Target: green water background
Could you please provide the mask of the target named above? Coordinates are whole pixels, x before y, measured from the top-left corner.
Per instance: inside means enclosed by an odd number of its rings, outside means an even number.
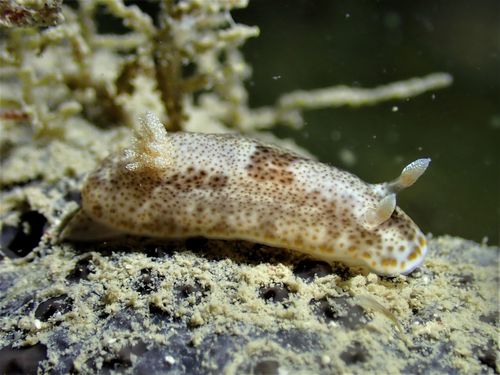
[[[311,89],[341,84],[358,87],[370,87],[440,71],[452,74],[455,80],[450,88],[430,92],[409,100],[389,102],[370,107],[325,109],[306,113],[307,125],[299,131],[279,126],[275,131],[280,136],[292,137],[323,161],[349,170],[369,182],[385,181],[396,177],[407,163],[421,157],[432,157],[431,167],[416,185],[400,194],[398,203],[427,233],[456,235],[478,241],[488,237],[488,244],[499,244],[500,219],[500,1],[432,1],[412,2],[390,1],[278,0],[253,0],[247,9],[232,12],[236,22],[260,26],[261,36],[247,42],[243,49],[246,58],[253,68],[253,75],[248,84],[252,107],[271,104],[282,94],[297,89]],[[354,153],[355,164],[345,164],[340,155],[342,150]]]

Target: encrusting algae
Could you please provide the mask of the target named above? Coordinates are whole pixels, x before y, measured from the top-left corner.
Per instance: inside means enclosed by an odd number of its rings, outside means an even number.
[[[370,186],[351,175],[313,161],[313,157],[290,140],[281,140],[265,130],[280,124],[304,127],[303,112],[330,106],[375,104],[382,101],[403,99],[450,85],[451,77],[443,72],[368,89],[335,87],[284,94],[273,106],[250,108],[244,83],[252,73],[239,48],[248,38],[258,36],[260,29],[235,23],[229,11],[248,5],[245,0],[161,0],[153,13],[119,0],[82,0],[78,2],[1,0],[0,77],[0,149],[2,156],[0,211],[1,243],[0,292],[0,374],[14,369],[26,373],[205,373],[209,374],[358,373],[408,373],[431,372],[498,373],[498,296],[492,286],[497,285],[498,249],[451,237],[425,238],[395,204],[395,193],[414,182],[427,166],[426,158],[411,164],[396,181]],[[326,179],[307,185],[310,170],[342,177],[335,186],[337,207],[352,201],[355,207],[346,206],[348,219],[344,225],[357,235],[371,227],[388,227],[387,220],[401,219],[407,231],[405,241],[417,241],[421,250],[415,257],[411,274],[386,277],[340,263],[310,259],[304,254],[271,248],[269,244],[292,249],[288,244],[265,240],[266,231],[281,239],[294,238],[301,232],[307,252],[328,235],[311,230],[310,214],[321,216]],[[184,239],[166,239],[149,224],[159,220],[151,206],[165,204],[156,197],[155,178],[179,191],[169,234],[190,234]],[[85,230],[95,241],[60,240],[61,234],[81,211],[96,220],[95,203],[102,205],[102,215],[116,214]],[[150,189],[148,194],[116,195],[116,200],[101,192],[95,178],[104,181],[115,174]],[[268,222],[260,232],[255,224],[251,235],[234,237],[253,241],[194,238],[191,234],[220,236],[263,221],[265,205],[269,203]],[[120,35],[100,33],[98,18],[103,10],[123,22],[126,31]],[[235,221],[234,231],[219,227],[209,214],[181,215],[216,201],[217,217]],[[229,196],[223,203],[221,192],[227,187],[242,194],[241,181],[248,181],[247,210]],[[260,201],[259,189],[272,189],[281,178],[286,190],[275,192],[287,207],[274,200]],[[111,220],[129,220],[133,215],[112,205],[122,202],[132,209],[139,232],[116,224]],[[369,191],[368,197],[355,201],[352,196],[341,198],[348,182],[360,191]],[[128,143],[138,118],[149,111],[160,117],[147,117],[146,126],[135,132],[135,144]],[[236,170],[221,167],[223,147],[229,147]],[[278,217],[300,219],[302,225],[294,229]],[[162,169],[174,161],[177,178]],[[107,235],[129,233],[119,238],[98,240],[99,235]],[[199,160],[215,168],[202,175]],[[300,207],[294,199],[306,196],[308,204]],[[424,264],[419,266],[426,245],[429,250]],[[208,135],[199,133],[233,133],[229,135]],[[175,232],[183,226],[193,232]]]

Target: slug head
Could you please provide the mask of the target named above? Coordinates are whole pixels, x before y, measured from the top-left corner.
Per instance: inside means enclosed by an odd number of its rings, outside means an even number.
[[[377,227],[370,231],[376,235],[377,243],[370,247],[371,258],[367,260],[372,270],[378,274],[383,275],[387,275],[408,274],[421,265],[427,253],[427,242],[424,235],[414,222],[398,207],[396,207],[389,218]]]
[[[368,205],[363,213],[362,220],[363,227],[369,232],[373,234],[376,241],[373,247],[364,251],[366,261],[374,272],[385,275],[408,274],[421,265],[427,252],[427,242],[424,235],[418,227],[401,209],[396,206],[396,193],[414,184],[419,177],[424,173],[430,163],[430,159],[418,159],[404,168],[399,177],[392,182],[374,185],[372,187],[373,193],[380,198],[375,204]]]

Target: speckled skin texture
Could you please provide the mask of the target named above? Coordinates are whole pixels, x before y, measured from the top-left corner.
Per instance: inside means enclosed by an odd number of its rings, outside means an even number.
[[[400,208],[396,207],[389,219],[375,227],[366,225],[364,214],[371,209],[387,194],[386,184],[370,185],[349,173],[328,165],[304,158],[287,151],[238,136],[189,133],[167,133],[154,115],[148,115],[130,148],[107,158],[100,167],[88,176],[82,191],[82,210],[94,220],[112,229],[131,234],[165,238],[197,236],[228,239],[244,239],[283,248],[287,248],[331,261],[340,261],[350,265],[362,265],[379,274],[390,275],[410,272],[422,262],[427,250],[425,237],[414,223]]]

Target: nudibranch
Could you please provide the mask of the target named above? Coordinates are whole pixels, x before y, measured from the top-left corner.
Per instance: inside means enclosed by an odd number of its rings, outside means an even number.
[[[416,181],[426,169],[431,159],[419,159],[405,167],[398,178],[388,183],[368,184],[348,172],[242,136],[178,132],[168,133],[155,115],[148,113],[141,122],[130,147],[105,159],[99,167],[88,175],[82,189],[82,208],[68,224],[62,234],[65,239],[91,240],[100,238],[103,234],[120,233],[161,238],[183,238],[193,236],[223,239],[240,239],[293,250],[327,261],[339,261],[349,265],[361,265],[380,275],[408,274],[422,263],[427,251],[426,237],[417,226],[396,204],[396,194]]]

